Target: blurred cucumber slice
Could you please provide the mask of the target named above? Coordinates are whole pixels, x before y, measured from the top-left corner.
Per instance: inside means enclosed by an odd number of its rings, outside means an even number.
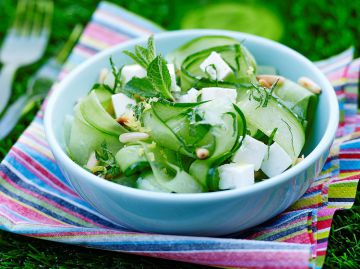
[[[186,29],[193,28],[200,28],[221,29],[245,32],[261,36],[275,40],[280,40],[283,33],[283,26],[281,21],[276,14],[267,8],[248,4],[226,3],[222,4],[214,4],[191,11],[186,14],[182,20],[181,27]]]

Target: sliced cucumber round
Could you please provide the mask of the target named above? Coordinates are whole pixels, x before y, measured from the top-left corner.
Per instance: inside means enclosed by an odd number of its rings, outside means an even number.
[[[102,132],[90,125],[86,122],[80,118],[75,116],[72,124],[71,129],[70,135],[68,143],[68,148],[70,155],[76,163],[82,165],[86,164],[91,153],[100,147],[102,143],[106,143],[109,150],[115,155],[119,150],[122,146],[117,137]]]
[[[190,55],[209,48],[214,47],[229,45],[240,44],[238,40],[225,36],[202,36],[191,40],[190,42],[186,43],[173,52],[168,54],[167,58],[169,62],[173,62],[177,68],[180,68],[184,60]]]
[[[139,189],[156,192],[162,192],[171,193],[171,190],[165,188],[157,182],[157,180],[154,175],[151,171],[148,171],[141,174],[137,181],[137,188]]]
[[[161,147],[157,146],[150,145],[145,143],[141,143],[144,149],[147,159],[150,164],[156,183],[160,186],[160,190],[169,190],[170,192],[181,193],[195,193],[202,192],[203,190],[202,186],[190,175],[185,171],[175,164],[170,163],[167,157],[164,153]]]
[[[314,114],[317,103],[317,95],[310,92],[310,91],[296,83],[288,79],[285,79],[284,82],[275,87],[273,93],[274,96],[280,99],[280,102],[295,114],[298,116],[301,122],[305,129],[309,126],[311,126],[312,119]]]
[[[197,147],[204,147],[212,152],[214,140],[211,135],[208,135],[210,126],[206,124],[192,124],[190,118],[189,113],[191,113],[193,107],[199,105],[199,103],[189,104],[175,104],[164,102],[153,103],[151,110],[145,111],[143,117],[143,121],[145,128],[149,129],[151,137],[158,143],[162,145],[162,146],[181,153],[190,157],[196,158],[195,151]]]
[[[250,97],[250,90],[240,90],[238,93],[238,102],[237,104],[241,109],[249,123],[257,128],[269,137],[275,128],[277,128],[274,139],[289,155],[294,162],[299,155],[305,143],[305,134],[304,129],[297,117],[293,113],[271,96],[268,97],[267,105],[264,107],[259,105],[259,102]]]
[[[244,115],[238,108],[234,106],[236,113],[227,113],[223,115],[224,124],[221,126],[214,126],[212,132],[215,137],[215,149],[212,155],[208,159],[202,160],[195,160],[191,165],[188,172],[201,183],[204,189],[213,191],[218,190],[218,186],[219,178],[215,168],[227,159],[240,147],[242,140],[240,140],[241,135],[244,138],[246,134],[246,123]]]
[[[213,47],[192,54],[185,59],[181,67],[181,82],[182,90],[186,91],[192,87],[197,88],[202,88],[208,85],[223,87],[234,87],[234,84],[241,83],[248,83],[255,80],[256,68],[256,63],[253,57],[247,49],[240,44],[236,44],[234,45],[229,45],[217,47]],[[200,67],[201,63],[214,51],[217,52],[233,71],[233,73],[228,76],[222,81],[212,81],[209,77]]]
[[[130,146],[126,146],[119,150],[115,157],[117,162],[119,165],[121,170],[126,176],[130,176],[134,174],[142,171],[150,167],[150,166],[145,155],[145,153],[143,147],[139,145],[128,145]]]

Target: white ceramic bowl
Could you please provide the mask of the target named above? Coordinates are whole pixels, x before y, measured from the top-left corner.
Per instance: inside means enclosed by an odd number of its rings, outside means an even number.
[[[100,70],[109,65],[109,57],[112,56],[117,65],[127,64],[131,61],[121,51],[132,49],[135,44],[146,45],[146,38],[133,40],[108,49],[98,54],[79,66],[60,83],[57,89],[49,98],[45,114],[45,129],[48,142],[61,171],[80,195],[102,214],[115,222],[135,230],[160,233],[217,236],[236,232],[261,223],[283,211],[303,195],[323,166],[334,138],[338,123],[338,105],[336,96],[332,87],[327,79],[312,62],[290,48],[270,40],[244,33],[216,30],[185,30],[163,33],[155,35],[157,51],[165,55],[191,39],[204,35],[226,35],[242,41],[253,54],[259,64],[275,66],[283,76],[296,80],[301,76],[307,76],[320,85],[322,89],[311,135],[305,146],[305,160],[280,175],[246,188],[211,193],[189,194],[170,194],[145,191],[122,186],[100,178],[88,172],[71,160],[65,153],[63,122],[65,115],[73,113],[74,104],[80,97],[85,96],[98,77]]]

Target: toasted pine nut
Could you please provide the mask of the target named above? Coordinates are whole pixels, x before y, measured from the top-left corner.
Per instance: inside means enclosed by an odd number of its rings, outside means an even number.
[[[257,78],[257,79],[260,83],[260,80],[266,81],[268,86],[269,84],[270,86],[270,87],[275,83],[277,82],[278,85],[282,85],[280,84],[284,83],[285,79],[284,77],[275,75],[259,75],[255,77]],[[266,87],[265,85],[264,87]]]
[[[271,85],[268,81],[263,79],[259,79],[259,81],[258,81],[261,86],[266,88],[270,88],[271,86]]]
[[[116,120],[119,124],[123,125],[127,123],[128,121],[128,117],[124,116],[122,116],[116,119]]]
[[[131,132],[129,133],[125,133],[120,135],[119,137],[119,141],[122,143],[134,142],[140,140],[144,140],[150,137],[149,136],[147,133],[137,132]]]
[[[312,92],[312,93],[319,94],[321,93],[321,89],[319,85],[314,82],[314,81],[307,77],[300,77],[298,80],[298,84],[302,86]]]
[[[207,149],[203,148],[197,148],[196,151],[196,155],[198,159],[206,159],[209,155],[209,151]]]

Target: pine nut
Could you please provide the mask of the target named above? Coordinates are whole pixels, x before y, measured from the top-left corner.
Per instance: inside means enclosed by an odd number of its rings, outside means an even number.
[[[261,86],[266,88],[270,88],[271,86],[271,84],[267,81],[263,79],[259,79],[259,81],[258,81]]]
[[[119,141],[122,143],[135,142],[135,141],[144,140],[150,137],[149,136],[147,133],[137,132],[131,132],[129,133],[125,133],[120,135],[119,137]]]
[[[302,86],[312,92],[312,93],[319,94],[321,93],[321,89],[319,85],[314,82],[314,81],[307,77],[300,77],[298,80],[298,84]]]
[[[282,85],[280,84],[284,83],[285,79],[284,77],[275,75],[257,75],[259,76],[255,76],[261,85],[260,80],[262,80],[264,84],[266,81],[266,85],[271,85],[269,86],[263,86],[269,88],[273,85],[273,84],[277,82],[278,85]]]
[[[203,160],[201,159],[206,159],[209,155],[209,151],[207,149],[203,148],[197,148],[196,150],[196,154],[197,158]]]
[[[122,116],[116,119],[116,120],[119,124],[124,125],[129,121],[128,117],[124,116]]]

